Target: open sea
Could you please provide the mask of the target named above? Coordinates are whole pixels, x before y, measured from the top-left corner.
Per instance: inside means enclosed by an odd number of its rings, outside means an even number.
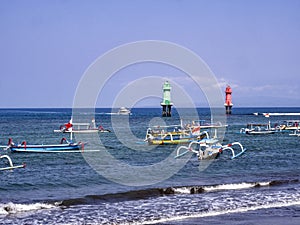
[[[121,163],[115,167],[106,160],[99,160],[99,167],[92,166],[85,158],[85,154],[93,154],[91,158],[97,160],[102,155],[97,153],[12,153],[8,150],[4,150],[9,138],[13,138],[14,143],[20,143],[25,140],[29,144],[55,144],[68,135],[54,132],[61,125],[68,122],[72,115],[72,109],[0,109],[0,155],[8,154],[15,165],[26,163],[26,168],[21,168],[10,171],[0,171],[0,224],[175,224],[228,224],[232,225],[251,224],[293,225],[300,224],[300,137],[290,136],[288,132],[280,132],[269,135],[252,136],[239,133],[240,129],[246,126],[249,122],[278,124],[285,120],[300,120],[300,116],[271,116],[267,118],[261,115],[256,116],[252,113],[275,112],[300,112],[300,108],[233,108],[232,114],[227,116],[227,127],[223,144],[239,141],[247,150],[243,155],[231,161],[228,151],[209,163],[198,161],[194,155],[179,169],[173,173],[167,174],[173,169],[172,164],[173,157],[168,161],[164,161],[178,146],[157,146],[151,149],[143,141],[148,125],[157,117],[157,121],[163,121],[167,124],[180,124],[180,118],[175,109],[171,118],[161,118],[161,108],[133,108],[131,116],[109,115],[110,109],[96,109],[95,118],[97,124],[111,130],[111,133],[99,133],[99,138],[105,148],[99,150],[107,152]],[[112,126],[112,118],[121,124],[127,119],[134,139],[134,150],[126,145],[126,132],[118,136]],[[160,171],[154,170],[140,174],[138,168],[162,162],[163,167]],[[206,108],[197,108],[200,119],[210,120],[210,110]],[[124,164],[128,164],[137,169],[136,177],[124,177],[128,172]],[[111,178],[105,175],[106,170],[116,171]],[[0,159],[0,167],[6,167],[6,160]],[[166,174],[166,178],[155,182],[162,174]],[[138,184],[140,176],[145,178],[142,183]],[[123,183],[128,180],[128,185]]]

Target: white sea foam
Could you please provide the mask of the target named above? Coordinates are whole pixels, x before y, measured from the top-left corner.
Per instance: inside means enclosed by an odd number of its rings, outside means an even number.
[[[269,186],[270,184],[270,182],[259,182],[255,183],[240,183],[224,184],[209,186],[198,187],[195,189],[200,188],[202,188],[204,192],[205,191],[209,192],[214,191],[233,190],[252,188],[258,186]],[[190,194],[191,192],[192,187],[175,187],[174,190],[176,194]]]
[[[256,183],[246,183],[228,184],[223,184],[214,186],[210,186],[204,187],[202,188],[206,191],[211,191],[228,190],[233,190],[244,189],[251,188],[255,187],[259,185],[260,186],[267,186],[271,183],[269,182],[260,182]]]
[[[277,203],[273,203],[255,206],[247,207],[240,207],[235,209],[231,209],[220,211],[212,211],[182,216],[176,216],[169,218],[157,219],[159,220],[146,221],[142,223],[135,223],[138,224],[152,224],[163,223],[178,220],[182,220],[195,218],[208,217],[221,215],[233,213],[240,213],[262,209],[276,208],[279,207],[287,207],[296,205],[300,205],[300,200],[296,200],[296,201]]]
[[[202,188],[206,191],[210,191],[227,190],[233,190],[249,188],[255,187],[256,184],[254,183],[240,183],[236,184],[223,184],[214,186],[210,186],[204,187]]]
[[[10,202],[5,204],[0,204],[0,215],[14,214],[16,213],[32,211],[44,209],[51,209],[56,207],[58,207],[52,204],[41,203],[23,204],[18,204]]]
[[[258,182],[260,183],[256,183],[259,184],[261,186],[269,186],[270,184],[270,182]]]
[[[181,187],[179,188],[174,188],[175,193],[182,194],[190,194],[190,188],[186,187]]]

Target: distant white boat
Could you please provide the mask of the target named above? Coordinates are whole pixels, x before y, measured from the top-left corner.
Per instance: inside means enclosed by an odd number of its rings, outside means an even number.
[[[271,128],[271,126],[270,122],[266,124],[261,124],[249,123],[246,128],[242,128],[240,131],[240,133],[252,135],[260,135],[269,134],[273,134],[277,131],[276,130],[275,128]]]
[[[300,116],[300,113],[263,113],[263,114],[265,117],[272,116]]]
[[[117,112],[103,113],[106,115],[132,115],[131,111],[125,107],[119,107],[121,108],[117,111],[119,112]]]
[[[122,115],[131,115],[131,111],[125,107],[120,107],[120,108],[117,114]]]

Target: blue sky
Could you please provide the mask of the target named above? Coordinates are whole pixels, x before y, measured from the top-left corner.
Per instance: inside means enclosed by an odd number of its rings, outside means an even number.
[[[247,0],[228,0],[186,1],[182,0],[164,1],[91,1],[30,1],[2,0],[0,10],[0,80],[0,107],[72,107],[76,87],[84,72],[95,59],[111,49],[130,42],[145,40],[160,40],[172,42],[188,48],[197,54],[206,62],[217,78],[221,88],[225,90],[226,83],[233,87],[233,107],[260,106],[300,106],[300,12],[300,1],[296,0]],[[176,80],[191,96],[199,106],[205,106],[197,89],[189,80],[173,68],[147,64],[126,69],[115,75],[106,85],[104,96],[97,103],[98,108],[110,106],[119,90],[129,82],[144,76],[160,76]],[[144,101],[142,105],[155,105],[155,101]]]

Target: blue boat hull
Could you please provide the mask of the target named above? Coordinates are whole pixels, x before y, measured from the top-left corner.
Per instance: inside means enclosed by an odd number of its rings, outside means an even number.
[[[17,146],[11,146],[10,149],[13,152],[33,152],[37,153],[56,152],[81,152],[83,146],[81,145],[83,144],[62,144],[60,145],[33,145],[23,146],[25,145]]]

